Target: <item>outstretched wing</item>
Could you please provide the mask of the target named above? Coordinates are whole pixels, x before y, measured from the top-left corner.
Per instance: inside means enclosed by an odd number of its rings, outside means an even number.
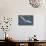
[[[25,18],[21,16],[21,18],[24,22],[31,23],[33,23],[29,20],[26,20]]]

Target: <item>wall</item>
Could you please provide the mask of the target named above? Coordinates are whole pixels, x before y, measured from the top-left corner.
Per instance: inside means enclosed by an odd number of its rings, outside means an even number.
[[[29,39],[29,37],[32,37],[35,33],[37,36],[37,38],[41,40],[44,39],[44,16],[34,16],[34,25],[32,26],[19,26],[18,23],[17,18],[16,20],[14,19],[12,27],[11,31],[12,29],[12,33],[10,30],[10,32],[14,37],[14,34],[16,38],[20,40],[26,39],[25,40]],[[14,21],[15,21],[15,22],[14,23]],[[13,31],[14,31],[14,32],[13,33]]]
[[[45,21],[43,20],[45,20],[45,16],[43,15],[46,15],[46,8],[42,7],[38,8],[35,8],[31,7],[28,0],[0,0],[0,16],[3,17],[4,16],[9,17],[13,17],[13,20],[12,25],[10,31],[7,32],[9,33],[15,38],[18,40],[26,40],[30,38],[28,37],[32,37],[35,33],[36,34],[38,39],[40,40],[44,40],[46,38],[44,37],[45,31],[44,33],[45,27],[44,29],[45,25]],[[34,17],[34,25],[32,26],[19,26],[18,23],[18,15],[33,15]],[[0,38],[1,39],[2,39],[2,35]],[[1,30],[1,32],[2,32],[2,31]]]
[[[44,32],[44,39],[46,39],[46,15],[45,17],[45,22],[44,27],[45,25]]]

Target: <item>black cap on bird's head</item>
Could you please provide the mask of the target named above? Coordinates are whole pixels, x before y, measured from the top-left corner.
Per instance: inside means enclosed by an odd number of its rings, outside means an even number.
[[[33,36],[36,37],[36,35]]]

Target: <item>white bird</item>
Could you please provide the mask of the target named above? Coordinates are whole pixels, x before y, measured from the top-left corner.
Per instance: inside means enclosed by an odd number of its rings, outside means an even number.
[[[26,20],[25,18],[21,16],[21,19],[26,22],[31,23],[33,23],[29,20]]]

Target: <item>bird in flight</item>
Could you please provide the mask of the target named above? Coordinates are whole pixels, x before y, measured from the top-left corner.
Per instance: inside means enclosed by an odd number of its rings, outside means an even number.
[[[21,16],[21,18],[24,22],[31,23],[33,23],[29,20],[26,20],[25,18]]]

